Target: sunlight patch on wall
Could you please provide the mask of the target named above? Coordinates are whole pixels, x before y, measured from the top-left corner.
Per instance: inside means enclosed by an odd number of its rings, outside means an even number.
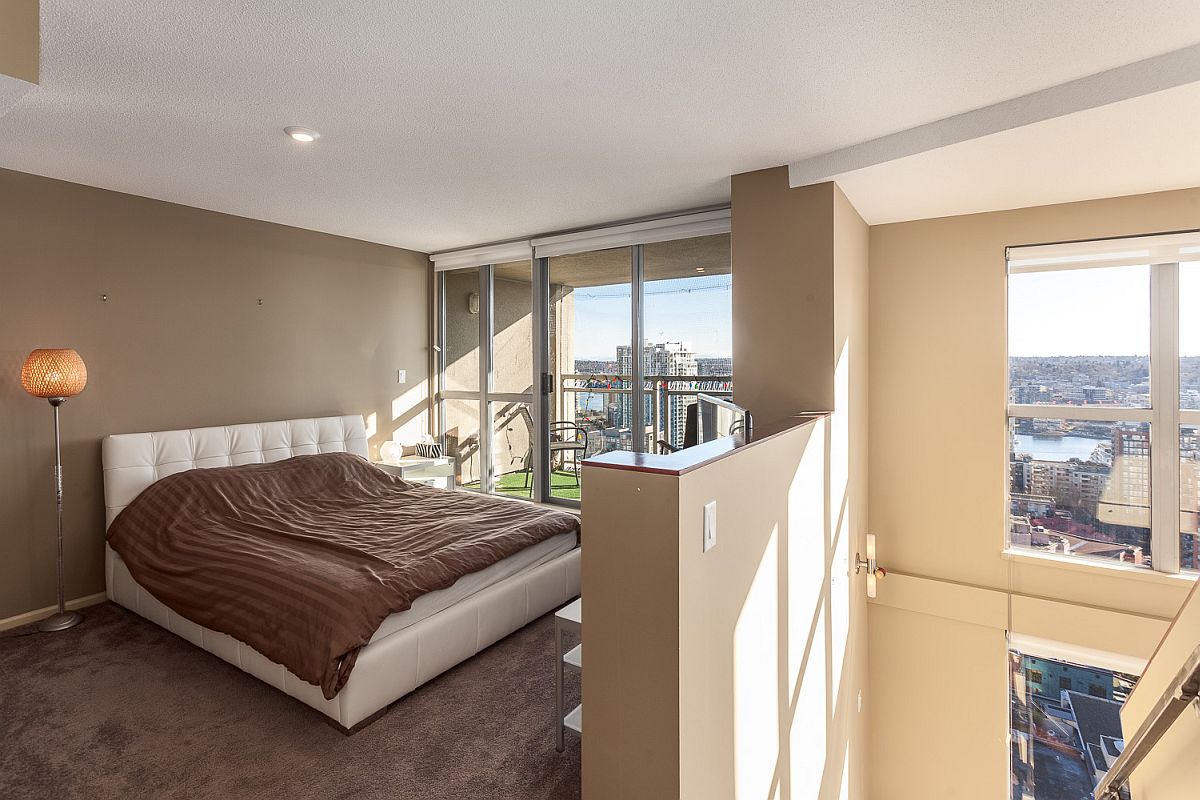
[[[822,602],[825,586],[825,553],[824,440],[825,422],[819,421],[815,423],[788,490],[787,557],[787,611],[788,617],[787,644],[787,692],[789,697],[794,694],[800,675],[801,665],[813,618]]]
[[[427,381],[422,380],[391,401],[391,421],[394,422],[401,419],[414,408],[424,406],[427,399]]]
[[[425,434],[429,432],[427,416],[428,380],[420,380],[401,395],[394,398],[391,404],[392,439],[406,445],[413,445]]]
[[[850,475],[850,407],[852,402],[850,394],[850,365],[849,342],[845,341],[838,355],[834,375],[834,387],[835,395],[834,410],[830,419],[830,496],[833,500],[833,509],[835,514],[839,506],[838,502],[848,491]]]
[[[829,569],[829,607],[831,670],[831,697],[838,698],[851,634],[851,613],[855,583],[852,576],[851,560],[853,556],[852,535],[852,506],[846,502],[839,527],[834,539]]]
[[[789,749],[791,798],[819,798],[825,767],[828,733],[826,657],[824,632],[826,612],[823,608],[817,618],[811,649],[800,680],[793,709],[790,716]]]
[[[779,589],[778,582],[778,529],[776,525],[767,542],[734,629],[734,748],[735,796],[741,800],[756,800],[771,797],[779,755],[778,648]]]
[[[835,366],[835,410],[830,419],[830,509],[832,515],[828,573],[829,577],[829,607],[831,662],[831,697],[838,699],[850,635],[852,596],[855,584],[852,578],[852,560],[857,548],[854,508],[854,499],[851,495],[851,437],[850,424],[852,400],[850,393],[851,346],[848,338],[843,342]]]

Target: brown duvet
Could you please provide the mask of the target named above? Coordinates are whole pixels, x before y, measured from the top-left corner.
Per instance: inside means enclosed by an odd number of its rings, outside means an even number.
[[[518,501],[436,489],[403,481],[348,453],[301,456],[270,464],[190,470],[161,479],[142,492],[111,524],[107,539],[140,585],[184,618],[244,642],[304,680],[319,686],[326,698],[334,697],[348,679],[359,651],[389,614],[408,609],[418,596],[451,586],[456,580],[555,535],[579,529],[575,516]]]

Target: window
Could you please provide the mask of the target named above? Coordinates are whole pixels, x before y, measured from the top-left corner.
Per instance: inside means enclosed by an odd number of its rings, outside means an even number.
[[[1200,414],[1200,263],[1180,264],[1179,273],[1179,378],[1181,422],[1200,423],[1196,416]],[[1179,453],[1180,457],[1180,566],[1185,569],[1200,569],[1200,465],[1200,424],[1183,424],[1180,429]]]
[[[589,236],[569,252],[557,253],[565,244],[553,242],[544,263],[548,300],[547,398],[548,426],[546,470],[550,477],[547,500],[576,502],[582,494],[580,463],[586,458],[610,451],[663,452],[683,446],[687,408],[701,392],[727,397],[732,395],[732,293],[730,239],[728,232],[709,233],[705,235],[658,239],[623,247],[579,250]]]
[[[1010,706],[1010,768],[1013,796],[1043,800],[1075,800],[1092,797],[1094,788],[1125,746],[1120,720],[1120,710],[1137,680],[1136,676],[1118,671],[1020,652],[1009,650]],[[1048,691],[1039,680],[1043,674],[1058,676],[1057,691]],[[1071,689],[1073,684],[1089,686],[1087,694]]]
[[[655,432],[647,447],[656,450],[683,447],[687,407],[696,402],[696,393],[732,398],[732,282],[729,234],[704,237],[647,244],[644,248],[644,361],[647,392],[646,416]]]
[[[581,502],[583,460],[610,451],[661,452],[682,446],[687,410],[699,392],[728,397],[732,394],[732,285],[728,210],[722,210],[434,255],[436,275],[438,430],[456,467],[461,488],[571,505]]]
[[[1113,561],[1170,573],[1200,567],[1197,534],[1197,485],[1200,474],[1200,326],[1195,315],[1200,290],[1200,235],[1186,234],[1008,249],[1008,546],[1080,558]]]
[[[632,330],[634,285],[632,275],[634,247],[618,247],[546,258],[549,284],[549,360],[552,383],[549,399],[551,448],[548,460],[552,478],[549,489],[552,498],[578,501],[582,495],[577,461],[612,450],[635,450],[633,413]]]
[[[532,413],[533,379],[532,267],[529,259],[438,272],[439,429],[448,456],[454,460],[457,486],[470,490],[529,496],[533,482],[532,471],[534,432]]]

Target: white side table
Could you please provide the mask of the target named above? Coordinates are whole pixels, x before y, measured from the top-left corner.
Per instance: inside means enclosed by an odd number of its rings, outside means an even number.
[[[408,481],[420,483],[440,488],[453,490],[455,486],[455,465],[453,460],[448,457],[430,458],[418,456],[405,456],[394,462],[374,461],[374,465],[396,476]]]
[[[566,728],[582,735],[582,702],[564,715],[565,700],[564,695],[564,679],[566,670],[571,668],[582,676],[582,599],[578,598],[555,613],[556,664],[555,669],[555,711],[556,751],[561,752],[565,749],[564,737]],[[581,640],[571,650],[564,652],[564,634],[569,632]]]

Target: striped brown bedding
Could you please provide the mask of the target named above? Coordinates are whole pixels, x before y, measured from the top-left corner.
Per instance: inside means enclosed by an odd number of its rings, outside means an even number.
[[[336,695],[351,674],[357,654],[388,615],[408,609],[418,596],[451,586],[459,577],[482,569],[545,539],[579,529],[575,516],[520,501],[436,489],[404,481],[349,453],[300,456],[276,463],[191,470],[163,478],[146,489],[112,522],[107,538],[139,584],[181,617],[244,642],[306,681],[319,686],[327,699]]]

